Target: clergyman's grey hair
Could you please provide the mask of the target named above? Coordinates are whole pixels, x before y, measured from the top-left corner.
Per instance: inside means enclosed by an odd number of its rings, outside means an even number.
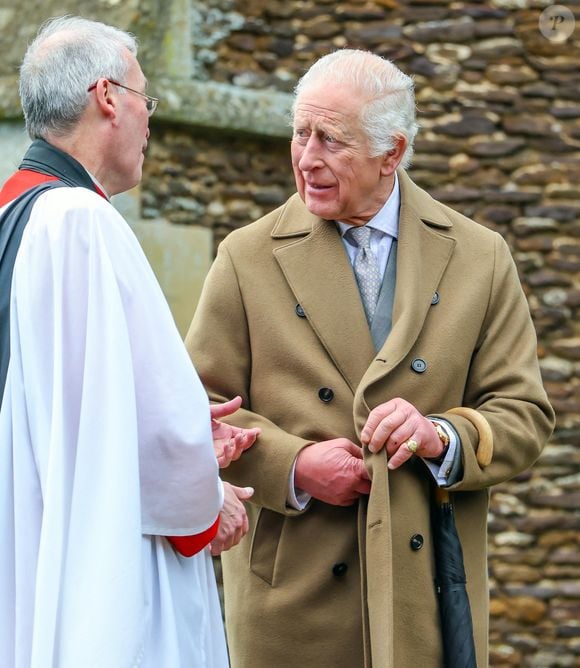
[[[368,51],[349,49],[341,49],[322,57],[312,65],[299,81],[294,92],[293,115],[300,96],[305,90],[321,84],[345,84],[353,86],[359,91],[364,102],[361,109],[361,126],[369,141],[372,158],[394,149],[396,136],[404,136],[407,141],[407,147],[400,164],[404,169],[410,165],[414,150],[413,145],[418,128],[415,112],[414,84],[412,78],[405,74],[390,61]]]
[[[46,138],[49,133],[60,136],[67,132],[78,122],[89,100],[88,87],[102,77],[110,78],[122,83],[127,73],[129,64],[125,55],[127,49],[132,55],[137,56],[137,41],[133,35],[111,26],[79,17],[65,16],[49,20],[41,27],[38,34],[27,50],[20,69],[20,95],[27,131],[31,138]]]

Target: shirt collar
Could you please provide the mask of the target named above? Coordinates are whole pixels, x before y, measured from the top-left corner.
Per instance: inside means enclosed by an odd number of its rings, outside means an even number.
[[[396,171],[393,188],[387,200],[382,207],[372,219],[366,224],[370,227],[383,233],[391,236],[396,239],[398,238],[400,198],[400,190],[399,181]],[[353,226],[340,221],[336,221],[342,236]]]

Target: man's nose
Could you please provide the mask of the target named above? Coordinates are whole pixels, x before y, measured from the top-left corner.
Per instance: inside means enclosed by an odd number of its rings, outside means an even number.
[[[315,135],[309,136],[309,138],[302,152],[298,165],[302,171],[309,171],[322,165],[322,161],[320,147],[320,140]]]

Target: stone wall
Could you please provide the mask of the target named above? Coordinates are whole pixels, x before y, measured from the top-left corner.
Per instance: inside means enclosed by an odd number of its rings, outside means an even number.
[[[226,136],[204,132],[199,134],[188,129],[164,126],[154,128],[147,159],[145,163],[142,187],[142,217],[164,218],[174,223],[201,225],[209,228],[214,232],[215,246],[232,230],[254,220],[283,203],[293,190],[294,182],[289,163],[289,142],[256,137],[234,135]]]
[[[577,43],[552,44],[537,30],[540,8],[520,7],[515,3],[477,4],[434,2],[409,3],[255,2],[221,4],[223,14],[206,5],[205,31],[219,24],[220,38],[197,50],[197,77],[244,88],[289,91],[308,62],[334,48],[343,46],[366,47],[395,60],[416,79],[421,132],[411,173],[414,179],[439,199],[501,233],[511,244],[537,328],[545,383],[559,416],[556,435],[537,465],[516,480],[497,487],[492,494],[489,549],[492,590],[492,665],[535,666],[573,666],[580,662],[580,558],[578,553],[580,484],[580,343],[578,322],[580,251],[579,201],[580,151],[579,51]],[[149,163],[145,198],[155,214],[212,226],[218,240],[231,228],[246,223],[279,204],[290,191],[287,142],[273,143],[258,139],[209,139],[164,129],[156,139],[153,157],[172,156],[169,179],[162,165]],[[189,190],[184,211],[178,201]],[[244,20],[231,16],[238,9]]]
[[[210,229],[216,245],[231,229],[246,224],[280,204],[293,189],[289,161],[287,117],[290,90],[303,70],[318,56],[342,46],[367,48],[392,59],[416,80],[420,129],[411,176],[437,198],[503,235],[511,246],[538,334],[543,379],[557,414],[557,431],[534,468],[492,490],[490,515],[489,560],[491,583],[491,664],[495,666],[580,666],[580,383],[580,42],[580,24],[564,42],[540,31],[540,15],[549,2],[530,0],[461,1],[439,0],[175,0],[162,3],[104,1],[57,3],[70,11],[82,10],[132,29],[142,38],[144,70],[163,101],[154,120],[141,194],[141,217]],[[9,86],[18,54],[13,45],[0,73],[0,116],[12,118],[19,114]],[[13,11],[0,9],[3,34],[29,36],[32,26]],[[51,3],[26,3],[49,15]],[[566,7],[580,19],[579,4],[567,2]]]

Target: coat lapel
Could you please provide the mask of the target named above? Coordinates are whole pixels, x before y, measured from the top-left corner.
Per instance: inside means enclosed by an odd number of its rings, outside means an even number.
[[[455,239],[440,233],[453,227],[444,208],[410,180],[403,170],[398,174],[401,191],[396,282],[391,332],[377,356],[381,364],[372,364],[375,352],[354,275],[335,225],[310,214],[297,195],[290,199],[272,233],[273,238],[288,239],[289,243],[276,247],[274,254],[298,302],[303,308],[316,334],[354,393],[360,382],[366,388],[393,370],[407,355],[418,338],[431,305],[431,301],[453,252]]]
[[[297,301],[302,307],[314,331],[341,374],[354,392],[375,354],[373,344],[353,272],[335,224],[309,214],[300,199],[292,198],[272,233],[273,238],[292,238],[291,242],[275,248],[274,255]]]
[[[405,358],[418,338],[431,305],[431,301],[453,252],[455,241],[452,237],[442,235],[439,230],[451,228],[451,224],[442,207],[425,192],[413,184],[405,172],[399,172],[401,192],[395,297],[393,307],[392,329],[377,357],[382,364],[370,366],[362,382],[367,386],[388,374]]]

